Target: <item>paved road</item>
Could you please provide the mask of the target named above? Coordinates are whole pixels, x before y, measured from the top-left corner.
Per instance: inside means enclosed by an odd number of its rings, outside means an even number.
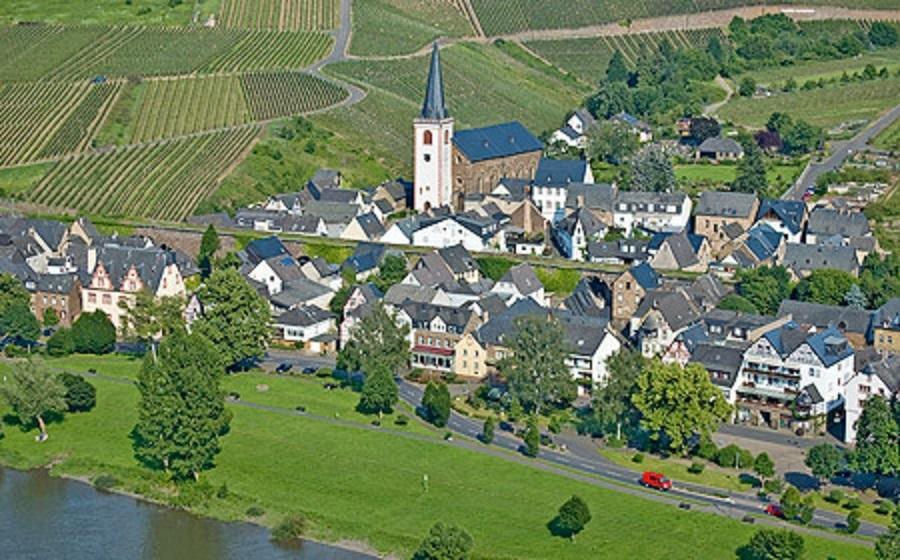
[[[820,163],[810,163],[798,179],[796,183],[782,195],[782,199],[801,200],[804,193],[809,187],[814,187],[818,178],[822,175],[838,168],[854,153],[865,148],[871,140],[900,117],[900,105],[897,105],[851,139],[836,147],[832,155]]]
[[[568,449],[564,452],[543,447],[539,457],[542,461],[566,470],[572,470],[599,477],[613,484],[605,485],[613,489],[647,497],[647,492],[642,490],[637,473],[633,470],[621,467],[600,456],[589,438],[577,436],[553,436],[557,443],[564,443]],[[765,504],[754,495],[701,486],[676,480],[676,488],[664,495],[656,497],[674,504],[686,501],[698,504],[700,509],[738,519],[748,514],[762,514]],[[271,367],[279,363],[291,363],[295,368],[333,366],[333,360],[316,356],[309,356],[290,351],[270,350],[265,362]],[[482,423],[452,411],[447,427],[449,431],[477,441],[482,430]],[[498,428],[491,446],[476,445],[466,446],[477,452],[484,452],[493,446],[518,455],[522,444],[521,439]],[[414,408],[420,405],[424,390],[422,386],[399,379],[399,393],[402,400]],[[831,529],[840,528],[845,520],[845,516],[824,510],[817,510],[812,524]],[[864,523],[857,534],[864,536],[877,536],[883,532],[884,528],[874,524]],[[820,536],[835,537],[834,533],[820,533]],[[520,456],[523,462],[535,464],[535,462]],[[777,523],[774,519],[766,519]]]

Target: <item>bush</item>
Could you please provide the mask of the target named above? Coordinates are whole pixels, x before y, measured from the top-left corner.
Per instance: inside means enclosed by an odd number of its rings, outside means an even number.
[[[764,484],[764,489],[769,493],[776,494],[780,494],[783,489],[783,482],[779,479],[769,479]]]
[[[880,500],[875,508],[875,512],[881,515],[889,515],[893,512],[893,507],[891,503],[887,500]]]
[[[272,531],[272,539],[278,542],[285,542],[301,538],[304,532],[306,525],[306,518],[301,514],[291,514],[283,519]]]
[[[222,499],[227,499],[230,493],[226,483],[223,483],[218,489],[216,493],[217,498]]]
[[[844,499],[844,494],[841,490],[837,489],[832,489],[824,499],[829,503],[838,504]]]
[[[105,354],[110,352],[114,349],[116,338],[116,329],[104,312],[98,310],[92,313],[82,313],[73,325],[71,330],[76,352],[92,354]]]
[[[644,459],[644,455],[641,453],[636,453],[631,458],[632,462],[637,463],[643,463]]]
[[[325,367],[321,368],[320,368],[316,371],[315,375],[320,378],[325,378],[332,377],[334,371],[330,368]]]
[[[65,372],[59,375],[60,380],[65,387],[65,399],[69,412],[86,412],[91,410],[96,404],[96,388],[81,376]]]
[[[264,509],[258,506],[251,506],[245,512],[247,516],[253,518],[257,518],[262,516],[266,513]]]
[[[861,514],[858,510],[854,510],[849,513],[846,519],[846,528],[847,532],[853,534],[858,530],[860,526],[860,522]]]
[[[705,465],[699,462],[693,462],[689,468],[688,467],[688,472],[695,474],[701,474],[705,469]]]
[[[101,474],[93,479],[93,484],[96,489],[107,491],[117,486],[121,483],[115,476],[107,474]]]
[[[396,418],[394,422],[396,425],[401,426],[406,426],[409,422],[410,418],[405,415],[401,414],[396,417]]]
[[[47,342],[47,354],[53,357],[58,357],[70,355],[75,352],[75,344],[71,329],[63,327],[59,329],[51,335]]]
[[[716,458],[718,453],[718,448],[714,442],[709,439],[705,439],[698,445],[696,453],[700,457],[713,462]]]
[[[720,466],[727,468],[747,468],[752,467],[754,460],[752,453],[733,444],[731,444],[718,450],[716,457],[716,463]]]
[[[847,499],[847,501],[843,504],[843,508],[850,510],[854,510],[859,508],[862,504],[861,500],[857,496],[852,496]]]

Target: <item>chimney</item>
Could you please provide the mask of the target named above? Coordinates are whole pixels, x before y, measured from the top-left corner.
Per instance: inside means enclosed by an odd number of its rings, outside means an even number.
[[[578,194],[576,198],[576,204],[577,208],[584,208],[585,206],[585,198],[583,192],[582,194]]]

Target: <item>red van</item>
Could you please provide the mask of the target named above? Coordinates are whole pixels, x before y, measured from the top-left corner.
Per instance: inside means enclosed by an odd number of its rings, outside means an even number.
[[[648,472],[643,472],[641,479],[641,484],[647,487],[665,491],[672,489],[672,481],[667,478],[661,473],[646,471]]]

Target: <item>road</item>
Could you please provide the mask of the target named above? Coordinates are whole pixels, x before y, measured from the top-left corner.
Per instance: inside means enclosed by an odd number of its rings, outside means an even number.
[[[601,478],[607,484],[598,484],[615,490],[647,497],[648,493],[641,487],[638,474],[633,470],[621,467],[600,456],[589,438],[577,436],[554,436],[555,442],[566,444],[565,452],[542,447],[538,462],[526,458],[520,454],[521,439],[499,429],[491,446],[466,444],[462,445],[474,451],[496,455],[491,448],[499,448],[513,454],[521,462],[537,466],[540,462],[561,468],[563,472],[574,471]],[[676,487],[665,494],[648,494],[652,499],[666,501],[675,505],[684,502],[695,504],[697,509],[738,519],[749,514],[762,515],[765,503],[753,494],[734,492],[684,482],[676,480]],[[306,356],[295,352],[271,350],[264,361],[270,367],[283,362],[291,363],[295,368],[312,367],[333,367],[334,361],[327,358]],[[450,432],[477,441],[482,430],[482,423],[452,411],[447,427]],[[422,386],[399,379],[399,393],[402,400],[417,409],[425,392]],[[812,524],[829,529],[840,529],[845,521],[845,515],[817,509]],[[873,537],[883,533],[885,528],[869,523],[863,523],[857,535]],[[797,526],[767,518],[756,521],[782,524],[796,530]],[[832,538],[839,535],[817,531],[817,535]],[[597,482],[592,478],[583,480],[587,482]]]
[[[897,105],[851,139],[837,146],[831,156],[819,163],[810,162],[794,185],[782,195],[782,199],[795,200],[801,200],[804,193],[809,187],[814,187],[818,178],[825,173],[836,170],[854,153],[865,148],[871,140],[893,123],[896,119],[900,118],[900,105]]]

